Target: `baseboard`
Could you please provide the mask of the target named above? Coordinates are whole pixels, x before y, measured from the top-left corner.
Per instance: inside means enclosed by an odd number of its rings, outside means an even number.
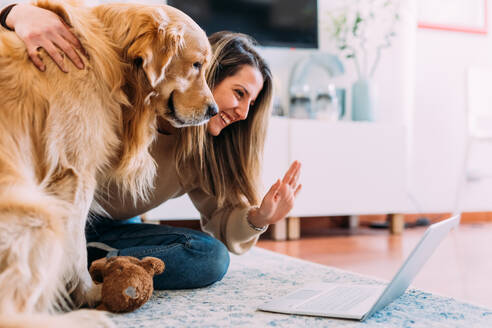
[[[461,223],[475,223],[492,222],[492,212],[464,212],[462,214]],[[404,214],[405,223],[411,223],[420,218],[424,217],[428,218],[431,222],[438,221],[444,218],[451,216],[451,212],[445,213],[431,213],[409,214]],[[386,215],[362,215],[359,216],[361,224],[374,222],[377,221],[386,221]]]
[[[348,216],[326,216],[324,217],[302,217],[300,221],[300,229],[303,233],[299,235],[314,233],[319,234],[328,233],[336,229],[349,229],[348,223],[349,224]],[[475,223],[492,222],[492,212],[467,212],[462,214],[462,223]],[[405,214],[404,217],[405,223],[410,223],[415,222],[415,220],[422,217],[426,217],[432,222],[438,221],[451,215],[451,213],[423,213],[421,214]],[[201,230],[200,221],[198,220],[162,220],[159,224],[188,228],[196,230]],[[361,226],[368,226],[372,222],[382,222],[386,220],[387,215],[359,215],[359,222]],[[271,230],[261,236],[262,239],[272,238],[271,228]]]

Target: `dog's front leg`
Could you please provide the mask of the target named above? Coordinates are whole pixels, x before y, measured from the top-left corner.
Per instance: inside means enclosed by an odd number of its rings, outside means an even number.
[[[100,303],[101,299],[102,284],[97,284],[93,283],[91,278],[86,268],[84,271],[79,271],[78,283],[75,288],[71,294],[72,299],[76,307],[79,307],[83,305],[86,305],[92,308],[96,307]]]
[[[89,307],[93,307],[97,306],[101,299],[101,286],[94,284],[87,268],[87,253],[85,233],[85,225],[87,218],[84,214],[83,218],[79,213],[79,218],[72,221],[72,225],[69,231],[67,250],[67,259],[71,265],[72,268],[69,273],[67,287],[75,306],[79,307],[83,305],[88,305]]]
[[[71,269],[68,276],[68,290],[75,306],[87,305],[91,307],[97,306],[101,299],[101,286],[94,283],[88,271],[87,264],[87,253],[85,231],[85,227],[90,206],[93,198],[95,183],[91,184],[87,182],[91,179],[79,179],[86,182],[80,185],[74,200],[74,210],[73,217],[67,221],[67,227],[68,234],[67,239],[67,260],[71,265]]]
[[[75,276],[73,280],[72,279],[72,284],[76,284],[71,292],[71,296],[75,306],[79,307],[83,305],[86,305],[90,307],[96,307],[100,303],[101,297],[101,292],[102,284],[95,284],[92,280],[87,268],[87,253],[86,249],[85,236],[83,239],[82,247],[78,251],[84,254],[82,257],[81,255],[74,265],[74,269],[73,272]]]

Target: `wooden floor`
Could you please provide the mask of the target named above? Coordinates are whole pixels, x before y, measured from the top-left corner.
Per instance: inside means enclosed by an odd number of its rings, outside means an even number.
[[[301,240],[293,241],[277,242],[269,240],[259,240],[258,246],[270,250],[306,260],[388,280],[394,275],[405,257],[409,254],[424,232],[425,228],[406,229],[402,236],[392,236],[385,230],[377,230],[362,228],[349,234],[349,230],[335,230],[324,236],[315,235],[303,236]],[[485,306],[492,309],[492,222],[481,224],[463,224],[443,242],[418,275],[414,281],[413,286],[430,292],[453,297],[473,303]]]

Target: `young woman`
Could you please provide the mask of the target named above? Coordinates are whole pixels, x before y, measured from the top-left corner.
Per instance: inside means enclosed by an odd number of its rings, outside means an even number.
[[[130,199],[121,199],[116,191],[108,193],[114,195],[104,207],[112,219],[97,217],[88,224],[86,231],[88,244],[89,262],[108,255],[153,256],[163,259],[166,264],[166,272],[154,278],[155,289],[175,289],[203,287],[220,280],[226,272],[229,264],[228,250],[237,254],[242,254],[251,248],[268,226],[286,217],[293,206],[295,197],[302,187],[298,183],[300,172],[300,163],[294,161],[282,180],[277,181],[261,200],[259,178],[261,166],[261,157],[271,105],[272,79],[268,66],[255,50],[252,39],[245,35],[229,32],[218,32],[209,37],[214,54],[212,64],[207,73],[207,79],[219,109],[219,114],[215,116],[204,126],[175,129],[164,121],[159,122],[159,136],[151,151],[159,167],[153,192],[148,202],[140,202],[135,207]],[[62,21],[54,13],[28,5],[18,5],[13,7],[2,24],[15,31],[25,43],[31,59],[38,68],[44,70],[44,65],[36,50],[41,47],[45,49],[61,69],[65,70],[61,51],[67,55],[78,68],[84,67],[75,49],[84,52],[79,42]],[[170,199],[180,196],[187,193],[201,214],[201,227],[208,234],[184,228],[138,223],[129,223],[128,219],[140,215]],[[193,136],[198,133],[206,133],[205,149],[202,153],[193,148]]]

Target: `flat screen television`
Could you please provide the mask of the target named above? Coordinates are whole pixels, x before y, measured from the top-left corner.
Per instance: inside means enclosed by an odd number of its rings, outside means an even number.
[[[168,0],[167,4],[183,11],[198,23],[205,31],[209,35],[217,31],[226,30],[244,33],[252,36],[263,46],[289,47],[300,48],[318,48],[318,33],[317,0]]]

